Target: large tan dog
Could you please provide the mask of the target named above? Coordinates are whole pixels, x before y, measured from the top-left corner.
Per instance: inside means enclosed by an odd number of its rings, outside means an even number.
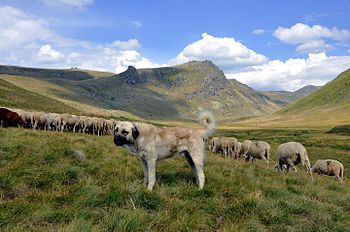
[[[122,122],[117,123],[114,130],[114,142],[117,146],[121,146],[127,149],[134,154],[139,157],[142,165],[144,176],[144,183],[148,184],[147,189],[151,192],[156,180],[156,161],[172,157],[176,155],[180,155],[185,156],[194,173],[196,174],[196,178],[199,185],[199,189],[203,189],[205,181],[205,177],[203,171],[204,159],[205,157],[204,140],[215,131],[215,120],[211,113],[205,112],[200,115],[200,119],[205,129],[191,129],[175,127],[173,128],[159,128],[153,125],[145,123]]]

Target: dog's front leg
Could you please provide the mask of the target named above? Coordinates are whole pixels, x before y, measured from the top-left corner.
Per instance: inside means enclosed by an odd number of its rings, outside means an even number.
[[[154,159],[147,159],[148,175],[148,185],[147,190],[152,191],[156,180],[156,159],[152,158]]]
[[[140,158],[141,163],[143,170],[144,178],[143,182],[146,186],[148,183],[148,177],[149,179],[148,174],[148,168],[146,160],[144,158]]]

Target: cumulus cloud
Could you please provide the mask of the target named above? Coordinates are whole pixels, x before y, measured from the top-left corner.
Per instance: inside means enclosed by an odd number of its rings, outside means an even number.
[[[137,51],[141,45],[137,39],[131,39],[124,41],[119,40],[106,44],[96,44],[93,42],[85,41],[64,37],[54,32],[46,21],[25,13],[21,10],[13,7],[6,6],[0,8],[0,13],[1,17],[0,24],[0,63],[18,65],[37,67],[47,67],[48,63],[53,68],[67,68],[73,66],[92,69],[119,72],[126,70],[130,64],[138,68],[155,67],[161,66],[144,57]],[[79,4],[72,0],[72,4]]]
[[[42,46],[41,46],[36,57],[37,61],[43,63],[55,63],[64,61],[65,57],[65,55],[58,51],[52,48],[53,47],[49,44],[47,44]]]
[[[112,72],[118,73],[122,72],[126,70],[128,66],[133,66],[137,68],[148,68],[159,67],[163,65],[155,63],[148,59],[142,56],[138,51],[130,49],[121,49],[112,44],[99,45],[81,55],[80,59],[82,60],[79,67],[87,69],[104,70],[114,71]]]
[[[273,35],[281,41],[285,43],[290,44],[298,45],[296,49],[297,52],[322,52],[329,50],[332,46],[325,43],[325,39],[340,42],[344,42],[350,39],[350,31],[343,29],[339,29],[335,27],[331,28],[324,27],[320,25],[315,25],[311,26],[301,23],[297,23],[289,28],[279,27],[274,31]]]
[[[246,70],[226,74],[230,78],[234,78],[241,82],[246,84],[258,90],[283,90],[294,91],[306,85],[312,84],[313,85],[323,85],[343,71],[350,67],[350,56],[328,56],[324,53],[320,53],[316,54],[309,54],[308,58],[304,59],[289,59],[284,62],[279,60],[274,60],[262,65],[253,66]]]
[[[36,18],[27,15],[19,9],[9,6],[5,6],[0,8],[0,13],[1,17],[0,24],[0,51],[11,50],[17,47],[25,45],[27,46],[32,44],[35,41],[41,41],[46,39],[53,35],[52,31],[48,29],[44,22]]]
[[[137,39],[129,39],[131,40],[123,41],[117,40],[112,43],[111,46],[117,48],[121,50],[134,50],[140,48],[140,44]]]
[[[316,40],[314,41],[308,42],[301,44],[297,46],[296,51],[300,53],[321,52],[330,50],[334,47],[330,45],[325,43],[323,40]]]
[[[331,28],[324,27],[319,25],[314,25],[311,27],[302,23],[298,23],[289,28],[279,27],[274,31],[273,35],[283,42],[291,44],[299,44],[316,40],[323,38],[328,38],[332,39],[336,41],[347,41],[350,37],[350,31],[344,29],[340,30],[335,27]]]
[[[94,2],[94,0],[39,0],[42,2],[47,5],[51,7],[68,8],[77,8],[82,9],[87,7],[93,4]]]
[[[253,34],[262,34],[266,32],[264,29],[255,29],[253,32]]]
[[[227,70],[233,69],[239,67],[252,65],[264,63],[269,59],[263,55],[257,53],[231,37],[215,37],[210,35],[204,32],[201,39],[192,43],[188,45],[174,59],[170,60],[169,64],[178,64],[190,61],[191,60],[210,60],[219,65],[222,69]]]

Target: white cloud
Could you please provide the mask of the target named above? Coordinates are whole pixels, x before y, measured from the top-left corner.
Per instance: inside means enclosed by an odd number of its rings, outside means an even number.
[[[125,41],[117,40],[111,43],[105,44],[96,44],[92,42],[63,37],[50,29],[50,25],[46,21],[27,14],[21,10],[13,7],[0,7],[0,13],[1,17],[0,24],[0,63],[7,64],[35,67],[48,67],[48,63],[51,68],[66,68],[74,66],[84,68],[116,72],[125,71],[129,64],[138,68],[157,67],[161,65],[155,63],[144,57],[137,51],[141,45],[137,39],[130,39]]]
[[[297,46],[296,51],[300,53],[321,52],[327,51],[333,48],[331,45],[325,43],[324,40],[314,40],[316,41],[307,42]]]
[[[327,38],[332,39],[336,41],[347,41],[350,37],[350,31],[344,29],[340,30],[335,27],[331,28],[324,27],[319,25],[314,25],[311,27],[302,23],[298,23],[289,28],[279,27],[274,31],[273,35],[277,38],[283,42],[291,44],[300,44],[304,43],[309,42],[323,38]]]
[[[350,31],[343,29],[339,29],[335,27],[331,28],[324,27],[320,25],[316,25],[310,26],[306,24],[301,23],[297,23],[289,28],[279,27],[274,31],[273,35],[281,41],[288,44],[292,44],[297,45],[296,51],[302,53],[316,53],[328,51],[333,48],[333,46],[325,42],[326,39],[338,42],[346,42],[350,37]]]
[[[39,0],[42,2],[47,5],[51,7],[70,8],[77,8],[81,9],[85,8],[94,3],[94,0]]]
[[[81,54],[76,52],[71,52],[67,57],[67,62],[70,63],[75,63],[79,61],[81,57]]]
[[[138,28],[143,26],[143,24],[139,21],[132,21],[130,22]]]
[[[52,48],[52,46],[48,44],[41,46],[41,48],[39,50],[36,58],[38,62],[43,63],[59,63],[65,60],[65,55],[58,51]]]
[[[350,56],[328,56],[324,53],[320,53],[316,54],[309,54],[308,58],[304,59],[289,59],[284,62],[278,60],[274,60],[262,65],[252,66],[249,70],[227,73],[226,76],[230,78],[234,78],[241,82],[246,84],[258,90],[285,90],[294,91],[306,85],[312,84],[315,85],[323,85],[343,71],[350,67]]]
[[[266,32],[264,29],[255,29],[253,32],[253,34],[262,34]]]
[[[130,39],[127,41],[122,41],[118,40],[114,41],[111,45],[111,47],[113,47],[117,48],[121,50],[135,50],[139,48],[140,48],[140,44],[137,39]]]
[[[117,47],[113,46],[113,42],[112,44],[99,45],[95,48],[81,55],[81,59],[82,61],[79,67],[87,69],[104,70],[114,71],[112,72],[118,73],[122,72],[126,70],[128,66],[133,66],[137,68],[148,68],[159,67],[163,65],[154,63],[148,59],[142,56],[138,51],[134,50],[130,50],[120,49]]]
[[[0,24],[0,51],[11,50],[17,47],[20,47],[24,45],[28,46],[35,41],[40,41],[44,40],[53,35],[52,31],[48,29],[44,22],[31,16],[27,15],[22,11],[9,6],[5,6],[0,8],[0,13],[1,17]]]
[[[231,70],[238,67],[246,66],[264,63],[268,60],[265,56],[257,53],[231,37],[215,37],[210,35],[204,32],[201,39],[190,44],[185,47],[182,52],[179,53],[177,57],[169,61],[170,64],[178,64],[190,61],[191,60],[210,60],[225,70]]]

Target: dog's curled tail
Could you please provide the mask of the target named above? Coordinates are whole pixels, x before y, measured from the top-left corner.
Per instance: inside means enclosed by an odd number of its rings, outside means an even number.
[[[216,128],[216,124],[214,115],[212,113],[208,111],[203,111],[205,112],[201,112],[199,116],[200,122],[203,125],[206,132],[203,136],[205,137],[203,138],[208,138],[209,136],[213,134]]]

